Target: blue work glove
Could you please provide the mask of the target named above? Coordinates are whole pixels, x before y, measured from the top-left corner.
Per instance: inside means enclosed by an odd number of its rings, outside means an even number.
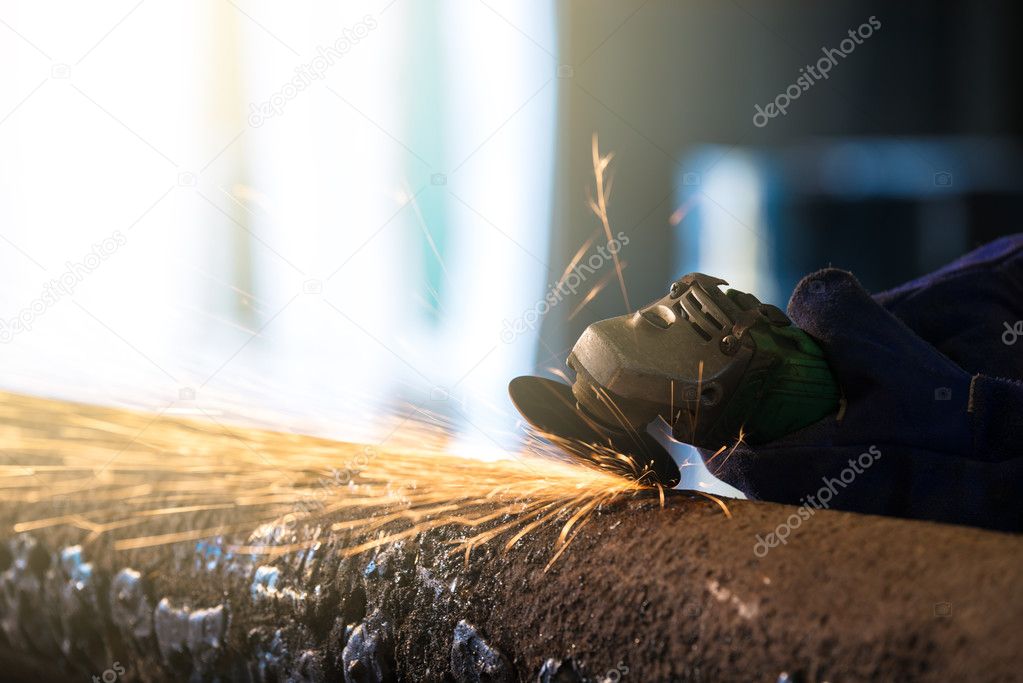
[[[787,307],[790,319],[820,343],[844,395],[843,408],[834,415],[781,439],[754,447],[741,443],[728,455],[701,452],[711,472],[754,499],[973,525],[1004,530],[1023,531],[1023,387],[1023,336],[1015,343],[1012,336],[1023,317],[1023,234],[992,243],[925,277],[871,298],[850,272],[829,268],[809,275],[798,284]]]

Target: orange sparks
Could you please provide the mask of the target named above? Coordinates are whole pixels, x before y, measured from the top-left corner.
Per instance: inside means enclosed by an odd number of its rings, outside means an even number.
[[[572,311],[568,317],[568,320],[572,320],[587,305],[606,287],[614,273],[609,276],[606,276],[596,283],[587,293],[582,300]],[[622,264],[623,270],[626,264]]]
[[[607,202],[610,190],[610,184],[605,185],[605,173],[614,154],[601,156],[599,150],[598,137],[595,132],[592,139],[592,156],[596,187],[596,200],[590,200],[590,207],[600,220],[609,246],[614,239],[610,227],[607,210]],[[632,312],[628,297],[620,260],[616,251],[612,256],[626,309],[628,313]]]
[[[744,439],[745,437],[744,428],[740,426],[739,434],[736,442],[730,448],[726,445],[722,445],[710,458],[706,459],[705,464],[709,467],[714,460],[727,450],[724,460],[720,464],[712,473],[716,475],[720,472],[740,444],[745,443]]]
[[[696,197],[694,196],[688,199],[678,207],[675,210],[669,217],[669,223],[673,226],[677,226],[684,220],[695,204]]]
[[[591,237],[584,242],[574,255],[558,280],[552,289],[558,290],[570,273],[578,264],[582,258],[592,245],[595,237]]]
[[[630,480],[601,469],[601,462],[621,464],[623,456],[605,445],[572,443],[551,435],[533,439],[512,459],[485,461],[460,457],[445,452],[450,435],[445,425],[427,417],[401,420],[384,443],[370,446],[245,427],[163,416],[0,393],[0,442],[11,464],[0,466],[0,486],[7,500],[24,502],[27,514],[13,526],[17,532],[64,526],[82,530],[85,542],[109,536],[118,551],[234,535],[233,551],[277,556],[308,546],[300,530],[324,527],[347,534],[349,543],[342,552],[350,556],[437,528],[464,529],[465,534],[452,543],[452,552],[469,556],[473,548],[500,540],[506,549],[539,528],[560,527],[551,564],[561,556],[593,514],[622,497],[654,492],[664,506],[664,490],[646,482],[648,473],[633,461],[624,462],[636,472]],[[175,530],[147,533],[155,519],[183,516]],[[583,467],[565,462],[564,450],[585,453],[595,466]],[[71,495],[76,499],[74,511],[61,508]],[[210,512],[219,523],[210,526]]]

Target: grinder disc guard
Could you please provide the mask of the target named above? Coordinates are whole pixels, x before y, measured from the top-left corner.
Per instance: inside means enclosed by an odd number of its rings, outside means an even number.
[[[614,472],[630,479],[637,479],[671,488],[680,482],[680,472],[668,451],[646,431],[631,428],[618,430],[605,427],[588,416],[578,408],[571,387],[563,383],[535,376],[520,376],[512,380],[509,386],[509,394],[514,404],[525,420],[544,436],[555,441],[555,445],[574,460]],[[621,456],[615,457],[608,453],[610,449]]]

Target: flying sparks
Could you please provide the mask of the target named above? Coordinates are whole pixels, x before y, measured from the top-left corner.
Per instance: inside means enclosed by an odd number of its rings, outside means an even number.
[[[563,449],[584,448],[595,464],[614,460],[621,472],[623,456],[599,444],[558,444],[555,437],[533,435],[516,458],[483,461],[446,454],[447,429],[419,410],[397,423],[383,445],[364,445],[201,420],[164,416],[0,393],[0,487],[6,500],[22,503],[23,515],[14,525],[15,533],[62,525],[82,530],[88,542],[104,535],[113,539],[114,549],[126,550],[227,535],[250,539],[232,548],[237,552],[271,554],[289,553],[308,544],[272,544],[253,529],[284,525],[320,526],[349,534],[345,554],[353,555],[439,527],[455,529],[451,553],[464,553],[467,562],[473,549],[498,540],[508,549],[527,534],[547,525],[562,525],[550,564],[557,560],[596,511],[622,497],[658,490],[637,470],[634,480],[557,460]],[[156,521],[176,516],[188,518],[158,527]]]
[[[614,154],[600,155],[597,133],[594,133],[592,140],[592,158],[596,187],[596,199],[590,199],[590,207],[600,220],[609,246],[613,239],[607,211],[607,203],[610,195],[611,183],[606,181],[606,172]],[[632,312],[623,275],[623,269],[616,252],[611,252],[626,309],[628,313]]]

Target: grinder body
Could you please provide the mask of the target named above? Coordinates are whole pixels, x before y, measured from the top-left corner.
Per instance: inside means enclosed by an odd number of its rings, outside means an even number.
[[[597,322],[587,328],[569,354],[568,364],[575,372],[569,407],[588,425],[586,431],[614,445],[630,446],[629,435],[645,432],[648,424],[659,417],[669,425],[676,440],[709,450],[733,444],[740,438],[752,444],[774,440],[836,412],[841,394],[819,345],[810,336],[792,324],[781,310],[737,289],[719,290],[727,282],[701,273],[691,273],[672,283],[667,295],[633,313]],[[535,421],[537,395],[526,390],[526,378],[517,378],[512,385],[512,399],[527,420],[544,431],[564,432],[548,410],[543,419]]]

